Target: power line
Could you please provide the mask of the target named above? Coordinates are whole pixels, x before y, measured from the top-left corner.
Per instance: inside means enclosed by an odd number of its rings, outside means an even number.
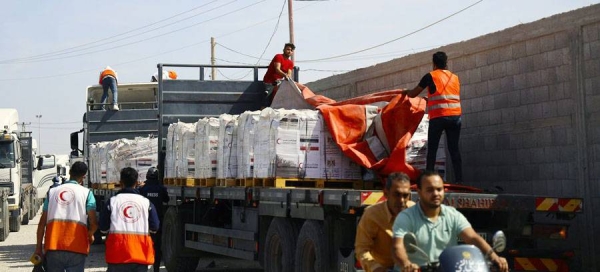
[[[207,22],[218,19],[223,17],[234,13],[251,7],[266,1],[266,0],[260,1],[235,10],[221,15],[201,22],[197,23],[168,32],[143,39],[120,45],[98,50],[74,55],[47,59],[36,61],[29,61],[17,62],[20,63],[27,63],[47,61],[57,60],[77,57],[90,54],[107,51],[127,46],[139,43],[153,39],[163,36],[172,34]]]
[[[4,60],[0,60],[0,63],[4,63],[17,61],[21,60],[34,59],[45,57],[51,55],[61,55],[88,49],[94,47],[90,47],[82,49],[64,53],[63,52],[100,42],[105,42],[108,40],[146,28],[169,20],[179,16],[193,11],[213,3],[218,0],[213,1],[186,11],[172,16],[155,22],[150,24],[139,27],[125,32],[83,44],[59,50],[31,56]],[[205,13],[203,12],[183,19],[167,25],[163,26],[163,27],[189,19]],[[128,37],[133,37],[132,35]],[[147,32],[141,33],[143,34]],[[102,45],[107,43],[103,43]]]
[[[380,47],[412,35],[428,28],[448,19],[482,2],[484,0],[480,0],[452,14],[432,23],[421,28],[404,35],[395,39],[364,49],[353,52],[335,56],[325,58],[309,60],[305,60],[302,62],[314,62],[333,59],[347,56],[352,55],[370,50]]]

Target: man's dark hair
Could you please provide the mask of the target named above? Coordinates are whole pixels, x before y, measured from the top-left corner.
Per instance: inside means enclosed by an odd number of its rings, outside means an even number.
[[[447,56],[445,52],[439,51],[434,54],[433,55],[433,62],[436,67],[440,69],[446,69],[447,67]]]
[[[287,43],[284,45],[284,49],[287,47],[291,47],[292,50],[295,50],[295,45],[292,43]]]
[[[70,178],[74,180],[75,180],[82,177],[86,175],[88,170],[88,166],[83,162],[77,161],[79,162],[75,162],[71,167],[69,171]]]
[[[418,189],[421,189],[422,185],[422,180],[427,177],[434,176],[439,176],[441,179],[441,175],[437,172],[430,170],[426,170],[422,172],[421,173],[418,178],[416,183]]]
[[[120,181],[123,182],[124,186],[129,188],[134,187],[137,183],[138,177],[138,173],[135,169],[130,167],[126,167],[121,170],[120,175]]]
[[[396,172],[389,174],[386,180],[385,189],[389,191],[390,190],[393,183],[395,182],[404,183],[409,183],[410,185],[410,179],[405,173],[399,172]]]

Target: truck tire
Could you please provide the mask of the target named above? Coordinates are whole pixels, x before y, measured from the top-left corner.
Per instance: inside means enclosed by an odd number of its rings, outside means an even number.
[[[0,203],[0,210],[1,208],[0,216],[3,218],[0,218],[0,242],[4,241],[8,236],[10,232],[9,225],[9,215],[7,198],[4,198],[0,197],[1,202]]]
[[[306,220],[299,233],[295,254],[295,272],[322,272],[329,271],[329,253],[327,237],[325,235],[322,224],[320,222],[313,220]]]
[[[287,271],[294,266],[294,253],[295,251],[298,231],[296,225],[292,222],[283,218],[274,218],[271,223],[268,230],[265,241],[264,255],[264,259],[263,263],[265,272],[278,272]]]
[[[177,209],[170,206],[164,216],[162,226],[163,226],[162,239],[162,260],[168,271],[195,271],[198,265],[199,257],[186,252],[184,244],[184,227],[177,213]]]
[[[22,220],[21,220],[20,216],[15,217],[11,216],[9,220],[9,228],[11,232],[18,232],[20,231],[21,223]]]
[[[22,218],[21,225],[28,225],[30,217],[31,211],[28,211],[27,214],[25,214],[21,216]]]

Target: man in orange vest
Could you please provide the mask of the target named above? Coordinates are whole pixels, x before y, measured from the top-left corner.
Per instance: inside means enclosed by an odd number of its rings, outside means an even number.
[[[42,250],[42,240],[44,240],[44,248],[48,271],[84,271],[85,259],[89,253],[90,244],[94,241],[94,234],[97,228],[96,211],[96,204],[94,196],[89,190],[81,185],[89,167],[84,162],[77,162],[69,169],[70,180],[50,190],[44,202],[43,211],[37,230],[37,243],[35,253],[39,256],[44,256]]]
[[[153,248],[153,244],[150,233],[155,233],[159,227],[159,218],[155,207],[147,198],[141,195],[135,187],[137,185],[138,175],[137,171],[129,166],[121,170],[120,175],[120,181],[122,189],[114,196],[109,199],[100,216],[100,230],[104,233],[108,233],[105,244],[106,245],[105,258],[108,265],[108,272],[114,272],[147,271],[149,265],[154,264],[155,253]]]
[[[118,80],[117,73],[108,65],[100,74],[99,80],[99,84],[101,84],[103,88],[103,94],[101,98],[101,104],[105,104],[108,98],[108,89],[110,88],[112,92],[113,97],[112,102],[112,109],[116,111],[120,110],[119,109],[118,104],[118,93],[117,84]],[[105,109],[104,105],[102,105],[102,109]]]
[[[433,56],[433,71],[423,76],[419,84],[414,89],[403,91],[411,98],[419,95],[424,89],[428,89],[427,98],[428,96],[427,108],[429,119],[427,158],[426,169],[433,171],[435,164],[438,146],[442,133],[446,132],[448,148],[451,158],[454,171],[455,183],[463,183],[462,168],[462,162],[459,149],[459,143],[461,124],[460,83],[458,76],[447,70],[447,56],[445,52],[436,52]]]

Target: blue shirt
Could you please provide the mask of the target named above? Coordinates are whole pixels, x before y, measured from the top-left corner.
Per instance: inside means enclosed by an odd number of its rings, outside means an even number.
[[[103,232],[108,232],[110,229],[110,223],[111,223],[110,219],[111,215],[110,210],[110,205],[111,201],[109,198],[100,214],[99,229]],[[150,202],[148,222],[150,231],[157,231],[159,228],[159,223],[160,223],[156,209],[154,205]],[[136,194],[140,195],[140,193],[137,189],[129,188],[125,188],[121,190],[116,194],[129,193]]]
[[[431,221],[424,213],[419,203],[401,212],[395,220],[393,227],[394,237],[403,238],[406,233],[410,232],[414,233],[417,239],[418,245],[430,258],[429,262],[437,262],[442,251],[449,246],[457,245],[459,234],[464,230],[471,227],[470,223],[461,213],[451,206],[441,205],[441,211],[435,223]],[[409,259],[420,266],[426,265],[428,260],[416,253],[409,253],[407,252]]]
[[[96,210],[96,201],[91,191],[88,194],[86,202],[86,211],[89,211]],[[48,202],[49,190],[48,193],[44,201],[43,206],[43,211],[48,211]],[[70,181],[66,181],[62,184],[79,184],[77,181],[73,180],[68,180]],[[51,189],[59,186],[55,186],[50,188]]]

